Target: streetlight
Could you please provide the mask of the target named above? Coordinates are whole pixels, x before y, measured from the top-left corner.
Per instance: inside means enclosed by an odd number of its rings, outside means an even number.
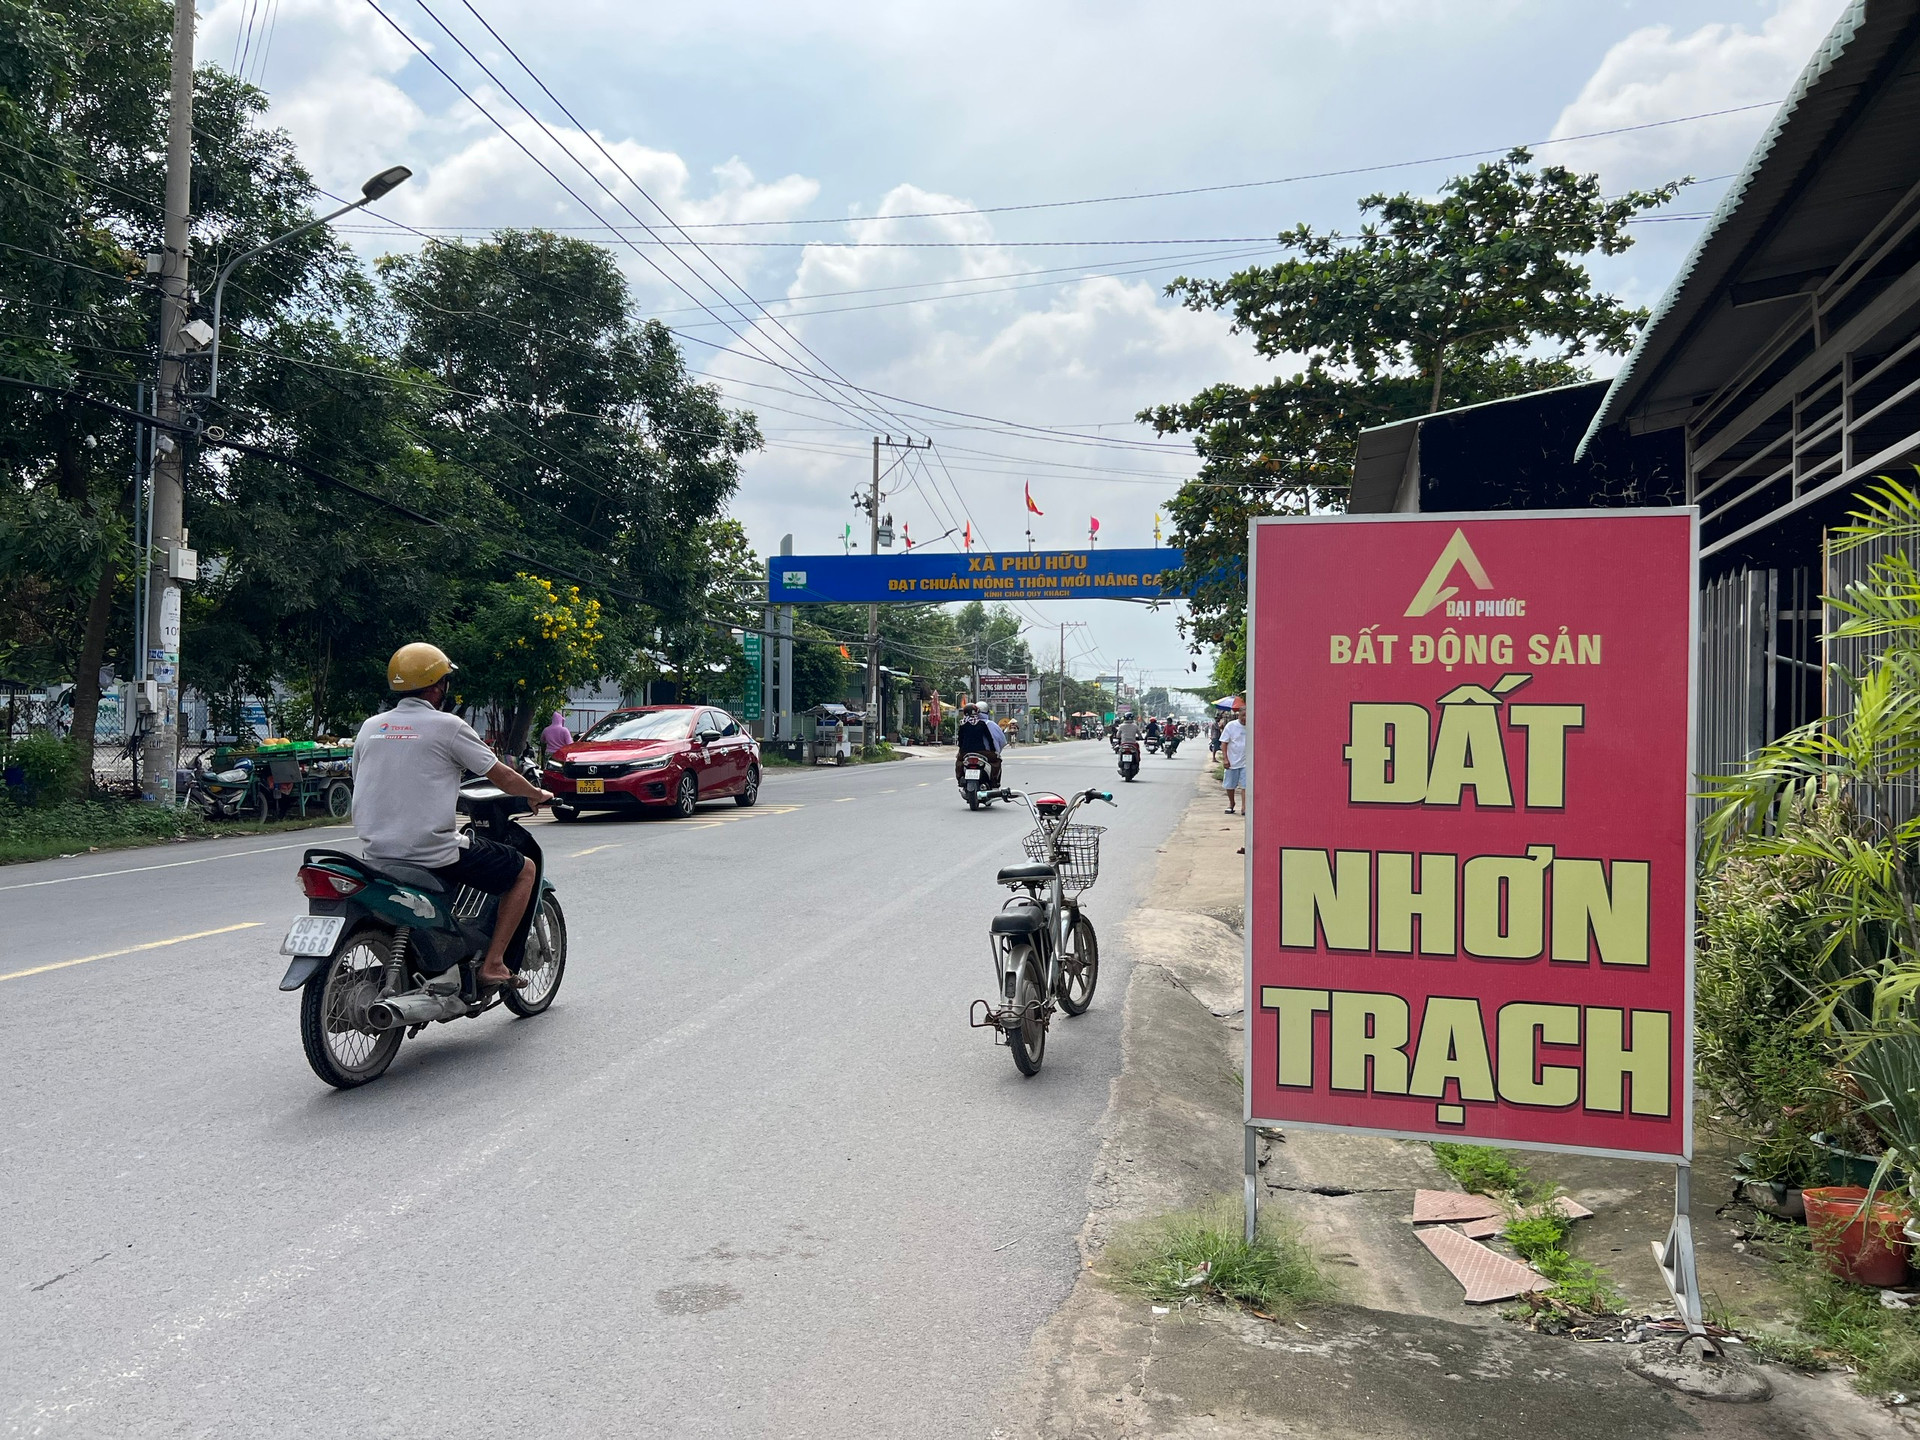
[[[219,347],[224,286],[234,270],[243,263],[309,230],[329,223],[343,215],[380,199],[411,177],[412,171],[404,165],[396,165],[382,171],[365,181],[362,187],[362,197],[327,214],[309,221],[231,260],[218,272],[212,304],[211,334],[208,340],[210,364],[207,388],[192,398],[207,400],[216,399],[219,376]]]

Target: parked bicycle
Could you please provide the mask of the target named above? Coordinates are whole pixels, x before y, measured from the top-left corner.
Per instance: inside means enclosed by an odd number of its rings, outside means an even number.
[[[1048,792],[1026,792],[1003,788],[993,793],[994,798],[1023,801],[1035,818],[1036,828],[1023,842],[1031,863],[1000,869],[996,883],[1024,892],[1011,897],[990,925],[990,943],[996,969],[997,1002],[974,1001],[969,1022],[976,1028],[994,1028],[997,1043],[1006,1043],[1021,1074],[1032,1077],[1041,1068],[1050,1022],[1056,1008],[1077,1017],[1090,1007],[1098,979],[1098,944],[1092,921],[1081,911],[1078,897],[1098,879],[1100,826],[1071,823],[1075,811],[1095,798],[1112,805],[1112,793],[1090,788],[1069,798]]]

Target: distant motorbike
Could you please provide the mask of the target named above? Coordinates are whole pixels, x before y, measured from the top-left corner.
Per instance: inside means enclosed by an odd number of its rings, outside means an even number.
[[[1168,759],[1174,757],[1182,741],[1181,735],[1176,732],[1168,735],[1163,744],[1163,752]]]
[[[1118,771],[1123,781],[1130,782],[1137,776],[1141,763],[1141,749],[1139,741],[1128,741],[1119,745]]]
[[[512,818],[529,810],[528,803],[482,781],[463,786],[457,808],[468,817],[467,830],[508,845],[535,861],[535,894],[506,953],[507,968],[526,980],[524,988],[482,991],[476,977],[492,936],[498,900],[466,886],[451,894],[437,876],[422,867],[392,862],[378,866],[363,858],[331,849],[308,849],[297,872],[310,912],[293,922],[280,951],[293,957],[279,989],[302,991],[301,1030],[306,1057],[318,1077],[337,1088],[349,1089],[376,1079],[388,1068],[404,1036],[418,1034],[430,1023],[475,1017],[502,1003],[517,1016],[535,1016],[550,1007],[563,977],[567,958],[567,925],[536,839]]]
[[[977,810],[990,805],[996,794],[991,787],[992,766],[989,757],[971,751],[962,757],[959,786],[970,810]]]
[[[1157,753],[1161,747],[1161,736],[1154,734],[1146,737],[1144,743],[1147,753]]]

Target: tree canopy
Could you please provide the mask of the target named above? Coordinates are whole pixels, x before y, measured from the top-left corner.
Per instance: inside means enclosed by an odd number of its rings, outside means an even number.
[[[385,656],[402,641],[428,636],[471,647],[477,689],[552,691],[585,675],[674,678],[693,687],[734,667],[742,571],[756,568],[740,527],[724,518],[743,456],[761,444],[755,421],[691,375],[670,331],[636,317],[624,276],[604,248],[538,231],[505,231],[473,243],[437,242],[366,268],[323,228],[246,262],[225,289],[220,402],[202,413],[231,439],[295,458],[311,469],[187,440],[187,519],[204,577],[186,593],[184,678],[218,706],[245,696],[279,696],[281,714],[314,731],[345,730],[380,698]],[[0,0],[0,333],[0,375],[51,389],[0,388],[0,671],[38,685],[75,680],[77,731],[91,731],[91,691],[102,665],[128,674],[132,653],[134,427],[88,398],[131,408],[150,377],[158,298],[144,259],[160,247],[171,9],[163,0]],[[213,65],[196,73],[190,271],[203,288],[223,261],[307,222],[321,199],[286,134],[266,123],[266,97]],[[591,661],[574,652],[515,673],[500,653],[509,640],[539,635],[548,585],[579,615],[595,606]]]
[[[1178,278],[1167,290],[1194,310],[1223,312],[1282,373],[1263,385],[1212,385],[1186,402],[1153,407],[1139,416],[1160,434],[1191,433],[1202,465],[1170,503],[1174,543],[1186,550],[1190,639],[1226,645],[1245,615],[1244,552],[1249,518],[1335,507],[1344,501],[1357,433],[1368,426],[1587,378],[1581,356],[1625,352],[1645,315],[1596,290],[1585,258],[1619,253],[1631,245],[1630,220],[1672,198],[1679,183],[1605,197],[1596,178],[1551,165],[1532,169],[1530,152],[1520,149],[1445,183],[1435,197],[1374,194],[1358,202],[1366,221],[1355,234],[1319,233],[1302,224],[1278,237],[1292,256],[1218,280]]]

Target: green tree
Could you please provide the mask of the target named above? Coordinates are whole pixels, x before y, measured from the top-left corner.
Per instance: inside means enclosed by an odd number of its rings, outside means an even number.
[[[435,243],[416,255],[385,257],[377,266],[391,306],[390,353],[433,383],[421,441],[437,455],[491,480],[515,514],[528,547],[556,562],[635,593],[672,623],[687,618],[690,596],[703,588],[709,563],[706,526],[720,517],[738,482],[738,460],[761,444],[754,418],[725,408],[717,387],[694,381],[665,325],[634,320],[626,281],[605,248],[545,232],[506,230],[475,244]]]
[[[0,181],[9,195],[0,222],[0,373],[129,406],[150,374],[156,299],[142,258],[161,245],[171,6],[154,0],[0,0]],[[39,681],[73,679],[75,736],[91,737],[102,663],[126,658],[139,560],[129,549],[133,436],[128,424],[67,395],[9,389],[0,395],[0,629],[8,667]],[[305,221],[313,190],[284,133],[263,127],[264,96],[210,66],[197,73],[190,266],[203,277],[225,258]],[[250,392],[257,351],[292,318],[324,315],[340,306],[354,273],[350,255],[320,231],[251,266],[227,297],[228,394],[238,405],[221,420],[240,437],[279,440],[294,416],[255,404]],[[190,521],[200,534],[205,501],[227,482],[223,461],[204,464],[189,451]],[[206,608],[195,595],[189,614]]]
[[[1191,433],[1202,467],[1170,502],[1174,543],[1186,550],[1190,638],[1214,646],[1226,641],[1244,613],[1246,522],[1255,515],[1326,509],[1339,503],[1349,482],[1354,441],[1363,427],[1585,378],[1579,359],[1588,352],[1623,353],[1644,315],[1595,290],[1584,257],[1620,253],[1631,245],[1630,219],[1671,199],[1678,185],[1605,197],[1596,178],[1553,166],[1533,169],[1529,152],[1519,150],[1444,184],[1436,198],[1375,194],[1359,202],[1366,221],[1356,234],[1318,233],[1303,225],[1278,237],[1292,257],[1219,280],[1177,279],[1167,290],[1195,311],[1226,311],[1263,357],[1285,364],[1286,373],[1254,387],[1216,384],[1185,403],[1153,407],[1139,416],[1160,434]]]

